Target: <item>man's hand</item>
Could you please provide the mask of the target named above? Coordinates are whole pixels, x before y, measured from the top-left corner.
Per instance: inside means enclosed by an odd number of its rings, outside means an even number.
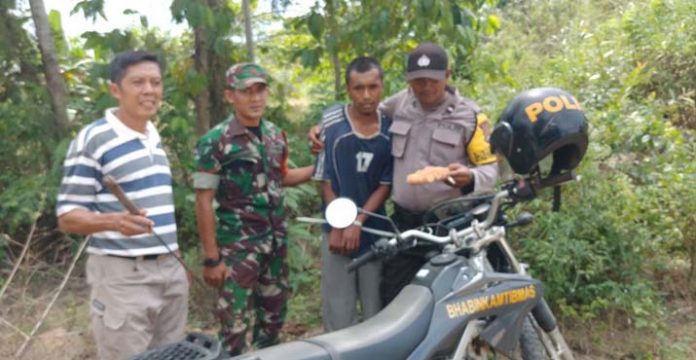
[[[343,229],[332,229],[329,235],[329,250],[334,253],[338,254],[342,254],[344,249],[343,236]]]
[[[359,249],[360,243],[361,227],[357,225],[352,225],[347,228],[343,230],[343,241],[344,247],[342,255],[349,255],[353,253]]]
[[[458,163],[453,163],[448,165],[449,173],[447,177],[442,181],[452,187],[456,188],[460,188],[469,185],[473,180],[473,174],[470,169],[466,166],[462,164]]]
[[[216,288],[220,288],[229,274],[229,269],[222,260],[217,266],[213,267],[204,267],[203,272],[203,276],[206,283],[212,287]]]
[[[130,236],[147,233],[151,232],[154,225],[153,221],[146,217],[146,210],[140,210],[140,214],[134,215],[126,211],[114,214],[114,229],[126,236]]]
[[[307,135],[311,152],[316,155],[322,151],[324,147],[324,143],[320,139],[320,126],[316,125],[309,130]]]

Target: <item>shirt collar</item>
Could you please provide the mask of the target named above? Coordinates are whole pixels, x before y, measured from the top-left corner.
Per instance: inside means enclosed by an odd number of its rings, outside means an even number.
[[[452,112],[458,101],[459,93],[457,89],[449,85],[447,85],[444,92],[445,100],[441,104],[434,108],[425,109],[421,105],[410,87],[408,89],[408,95],[412,98],[412,102],[413,106],[423,113],[428,114],[435,113],[448,112]]]
[[[149,140],[155,142],[159,142],[159,135],[151,121],[148,120],[146,124],[145,133],[142,133],[132,129],[123,123],[115,114],[115,113],[118,108],[110,108],[105,111],[105,119],[111,126],[118,136],[128,138],[136,138],[144,141]]]
[[[234,115],[231,115],[231,119],[229,127],[229,131],[232,136],[237,136],[242,135],[247,133],[247,127],[243,125],[238,121]],[[259,124],[259,128],[261,129],[262,133],[266,133],[266,129],[264,120],[262,119]]]

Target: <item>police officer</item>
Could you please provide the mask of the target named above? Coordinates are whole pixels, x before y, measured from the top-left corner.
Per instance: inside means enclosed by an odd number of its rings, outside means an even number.
[[[255,347],[261,348],[277,343],[279,333],[284,321],[288,292],[287,237],[283,192],[283,186],[296,185],[309,180],[313,166],[288,170],[288,144],[284,132],[263,117],[268,97],[267,72],[257,64],[243,63],[232,66],[226,74],[227,87],[224,98],[235,108],[233,114],[202,137],[197,144],[196,153],[197,170],[194,175],[198,230],[204,254],[204,279],[210,285],[220,289],[218,307],[215,312],[221,323],[220,338],[229,354],[236,355],[244,350],[246,332],[250,325],[251,313],[255,314],[252,340]],[[213,199],[220,205],[214,212]]]
[[[390,129],[392,137],[392,154],[394,158],[394,171],[392,196],[394,203],[394,213],[392,217],[401,230],[420,226],[423,222],[423,215],[430,207],[440,201],[467,194],[492,191],[498,172],[496,158],[490,151],[488,140],[490,126],[487,118],[476,103],[460,95],[456,89],[447,84],[451,74],[445,49],[435,44],[426,42],[421,44],[410,53],[407,62],[407,75],[408,87],[383,102],[380,109],[394,120]],[[415,249],[409,253],[402,253],[384,262],[381,289],[383,304],[388,304],[413,277],[425,261],[424,250]],[[416,186],[405,183],[407,175],[428,165],[433,166],[447,166],[450,171],[445,181]],[[317,135],[318,127],[313,127],[309,134],[313,150],[319,149],[322,145]]]

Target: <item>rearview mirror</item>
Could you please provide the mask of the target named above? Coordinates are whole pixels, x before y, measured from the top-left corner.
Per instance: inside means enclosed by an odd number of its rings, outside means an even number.
[[[328,204],[325,211],[325,217],[327,221],[333,228],[340,229],[346,228],[353,224],[357,218],[358,212],[358,207],[350,198],[341,197],[335,199]]]

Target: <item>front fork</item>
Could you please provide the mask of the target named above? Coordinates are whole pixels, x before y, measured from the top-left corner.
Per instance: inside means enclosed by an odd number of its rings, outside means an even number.
[[[574,360],[573,354],[556,325],[551,331],[545,331],[536,320],[534,316],[530,314],[528,318],[542,343],[551,360]]]
[[[529,315],[529,319],[533,325],[547,352],[551,359],[556,360],[574,360],[573,354],[559,330],[557,324],[557,322],[546,301],[542,298]],[[504,236],[498,239],[501,250],[507,258],[509,264],[514,272],[525,275],[527,266],[518,262]]]
[[[475,320],[466,325],[464,333],[460,339],[453,357],[452,356],[452,360],[465,359],[467,349],[473,341],[476,336],[478,336],[485,326],[485,321],[481,320]]]

